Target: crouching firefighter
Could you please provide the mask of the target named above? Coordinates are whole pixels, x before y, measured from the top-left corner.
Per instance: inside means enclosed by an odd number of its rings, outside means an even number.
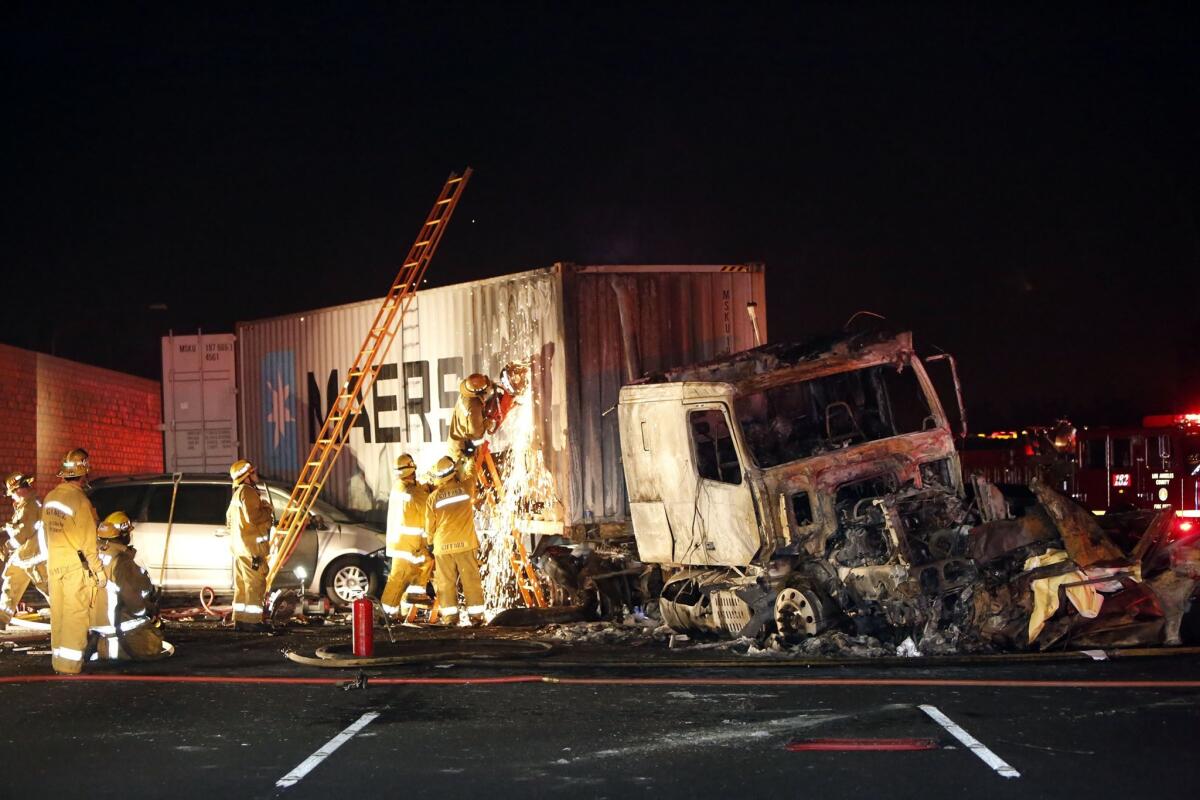
[[[257,470],[248,460],[238,460],[229,468],[234,490],[227,512],[227,523],[230,533],[230,546],[235,560],[234,567],[235,584],[233,602],[234,630],[259,632],[268,630],[263,623],[264,601],[268,563],[270,530],[273,523],[273,512],[270,503],[257,491]]]
[[[148,660],[171,656],[175,648],[164,640],[162,623],[157,614],[158,593],[145,571],[135,562],[136,550],[129,544],[134,524],[124,512],[118,511],[109,515],[97,528],[98,552],[101,565],[107,581],[103,592],[99,594],[94,608],[89,647],[91,660],[121,659]]]
[[[435,560],[435,587],[440,607],[440,623],[445,624],[458,624],[458,584],[460,579],[472,625],[484,622],[485,605],[477,553],[479,545],[474,523],[473,493],[474,479],[462,480],[455,459],[444,455],[435,467],[435,489],[428,497],[426,513],[426,527],[433,545]]]
[[[393,471],[396,480],[389,498],[386,538],[386,553],[392,560],[391,571],[381,599],[382,610],[389,616],[407,615],[411,607],[410,595],[425,599],[427,582],[432,564],[428,549],[428,540],[425,528],[426,505],[431,487],[416,480],[416,465],[410,454],[402,454],[397,458]]]

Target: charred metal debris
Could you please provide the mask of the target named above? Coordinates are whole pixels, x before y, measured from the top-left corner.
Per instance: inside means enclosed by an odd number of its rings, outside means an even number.
[[[662,619],[674,632],[743,641],[751,652],[790,647],[809,653],[938,654],[1179,642],[1180,622],[1200,577],[1197,539],[1171,538],[1170,510],[1095,516],[1040,478],[1027,487],[999,487],[977,477],[964,478],[948,418],[909,334],[870,333],[802,345],[774,345],[650,377],[623,388],[618,408],[624,466],[638,553],[580,551],[558,545],[540,553],[540,569],[559,587],[561,601],[589,610],[589,617],[613,618],[657,600]]]

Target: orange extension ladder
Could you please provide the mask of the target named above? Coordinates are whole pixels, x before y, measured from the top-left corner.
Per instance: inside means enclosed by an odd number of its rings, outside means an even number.
[[[301,533],[308,523],[309,513],[328,477],[363,407],[365,399],[375,380],[440,240],[472,173],[469,167],[460,175],[451,173],[433,206],[371,326],[345,381],[333,402],[315,442],[303,465],[282,516],[272,534],[267,585],[269,591],[280,569],[292,554]]]

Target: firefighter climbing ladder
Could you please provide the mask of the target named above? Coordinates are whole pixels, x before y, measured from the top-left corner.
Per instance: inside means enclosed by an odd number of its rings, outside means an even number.
[[[334,399],[315,442],[302,467],[288,502],[272,536],[270,563],[266,584],[269,590],[281,567],[287,561],[308,521],[309,513],[347,440],[400,326],[472,172],[468,166],[461,175],[451,174],[444,185],[373,322],[342,387]]]

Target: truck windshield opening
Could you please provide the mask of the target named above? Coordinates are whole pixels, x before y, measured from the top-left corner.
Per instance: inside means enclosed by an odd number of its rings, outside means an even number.
[[[872,367],[775,387],[735,398],[735,410],[746,441],[757,464],[764,468],[812,457],[829,451],[932,428],[937,424],[919,380],[911,369],[901,370],[891,364]]]

